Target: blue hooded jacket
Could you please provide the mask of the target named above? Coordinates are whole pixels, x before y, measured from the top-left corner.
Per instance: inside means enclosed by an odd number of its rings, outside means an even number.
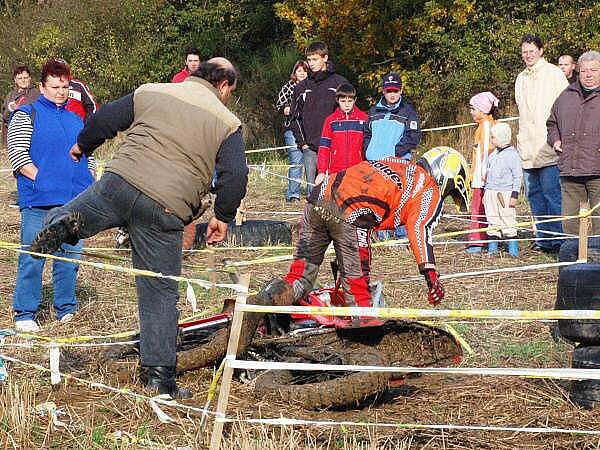
[[[30,157],[38,172],[35,180],[31,180],[20,173],[16,173],[20,208],[32,207],[55,206],[65,204],[92,184],[94,180],[88,168],[86,156],[78,163],[72,160],[69,153],[70,148],[77,142],[77,137],[83,126],[81,118],[76,114],[65,109],[66,104],[58,105],[41,96],[32,104],[17,108],[32,117],[33,127],[29,152]]]
[[[383,96],[380,101],[368,112],[369,119],[365,129],[363,140],[363,148],[366,160],[379,160],[389,156],[393,156],[401,158],[414,150],[421,140],[421,134],[419,118],[414,108],[402,96],[398,103],[389,106]]]

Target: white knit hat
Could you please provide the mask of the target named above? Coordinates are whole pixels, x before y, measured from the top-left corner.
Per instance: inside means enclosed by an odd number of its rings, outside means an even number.
[[[512,135],[510,126],[506,123],[500,122],[491,127],[491,135],[495,138],[497,146],[502,148],[510,145],[511,143]]]

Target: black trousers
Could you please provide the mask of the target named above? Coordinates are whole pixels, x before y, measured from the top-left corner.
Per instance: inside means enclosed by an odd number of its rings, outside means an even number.
[[[184,225],[182,220],[116,174],[107,172],[101,179],[64,206],[50,210],[47,219],[47,224],[53,223],[71,212],[77,212],[82,215],[83,225],[79,238],[85,239],[109,228],[126,226],[130,234],[133,268],[157,272],[166,275],[181,275],[181,250],[182,234]],[[139,313],[141,363],[146,366],[174,366],[176,362],[176,341],[179,313],[176,306],[179,296],[177,282],[170,279],[141,276],[136,276]]]

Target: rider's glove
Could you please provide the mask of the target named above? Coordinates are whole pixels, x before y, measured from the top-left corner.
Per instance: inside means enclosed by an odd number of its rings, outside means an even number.
[[[437,272],[433,269],[426,269],[423,273],[427,283],[428,287],[428,300],[429,304],[435,306],[439,305],[444,297],[445,290],[443,285],[441,281],[439,280]]]

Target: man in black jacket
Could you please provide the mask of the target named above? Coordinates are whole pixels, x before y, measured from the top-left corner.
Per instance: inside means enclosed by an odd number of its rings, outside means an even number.
[[[307,185],[307,196],[312,190],[312,185],[315,181],[317,156],[323,125],[325,118],[333,112],[337,106],[335,95],[336,90],[339,85],[348,82],[344,77],[336,73],[332,64],[328,59],[328,49],[326,44],[316,40],[308,46],[305,52],[307,61],[311,71],[308,78],[296,85],[292,100],[291,113],[292,117],[291,126],[297,145],[302,149],[307,182],[311,184]]]

